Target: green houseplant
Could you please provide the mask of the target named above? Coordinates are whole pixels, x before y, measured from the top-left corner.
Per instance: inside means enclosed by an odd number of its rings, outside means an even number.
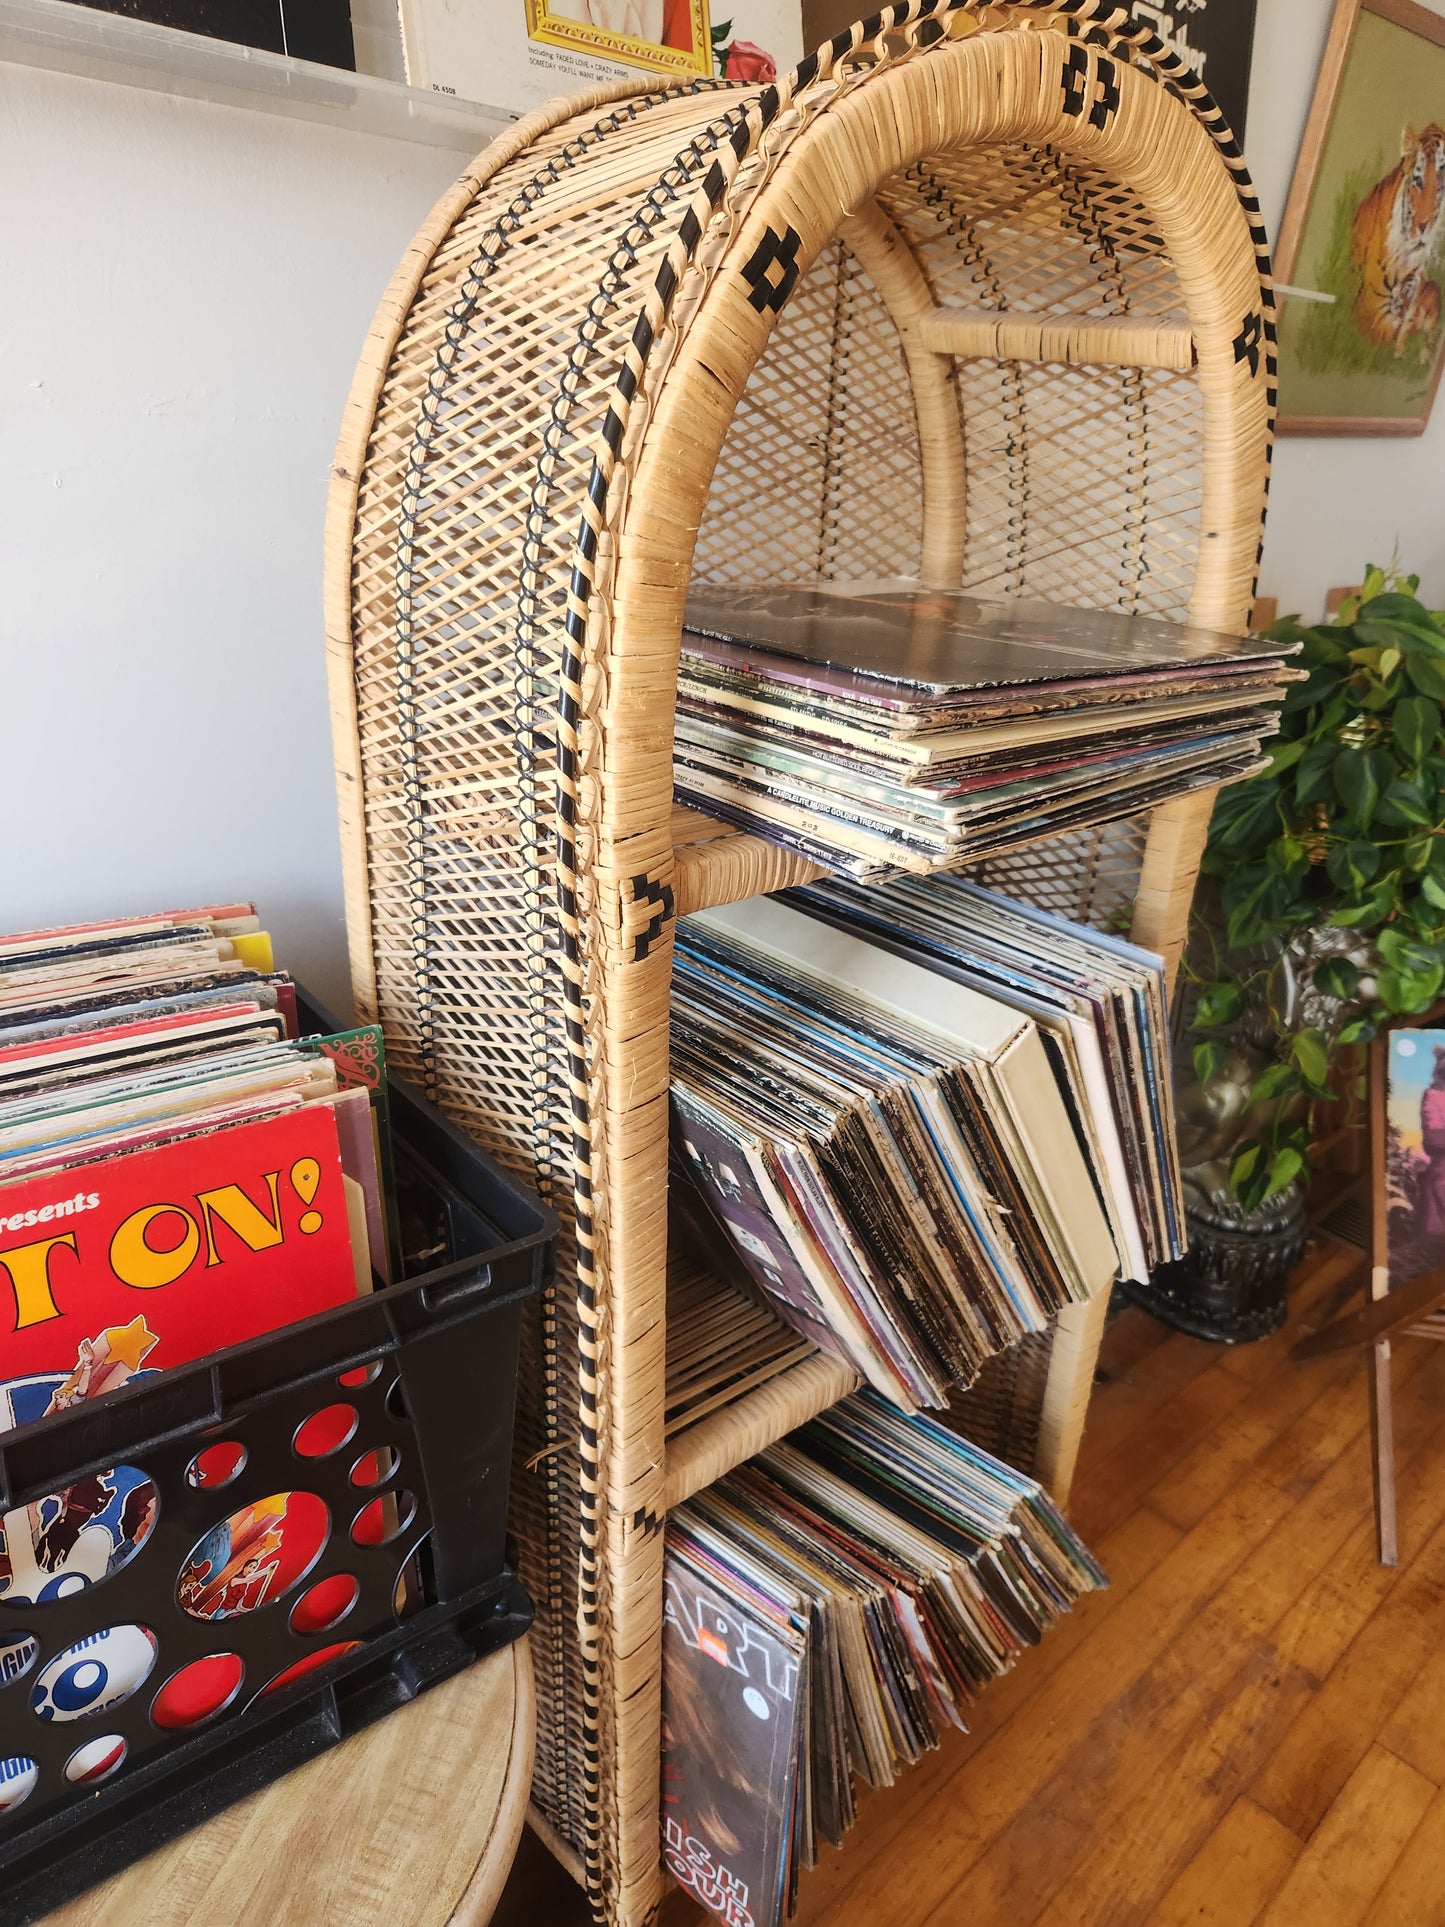
[[[1368,1040],[1384,1016],[1424,1012],[1439,998],[1445,979],[1445,614],[1427,609],[1417,598],[1418,578],[1370,566],[1361,591],[1343,603],[1333,623],[1309,626],[1287,617],[1268,634],[1297,642],[1306,679],[1289,690],[1266,771],[1221,792],[1212,818],[1186,966],[1188,1031],[1196,1087],[1181,1091],[1181,1154],[1199,1163],[1195,1187],[1238,1232],[1282,1214],[1306,1176],[1309,1148],[1343,1100],[1359,1093],[1359,1068],[1341,1053]],[[1294,1220],[1302,1237],[1303,1207],[1295,1203]]]

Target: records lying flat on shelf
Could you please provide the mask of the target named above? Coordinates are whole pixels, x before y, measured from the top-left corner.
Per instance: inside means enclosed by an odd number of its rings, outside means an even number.
[[[1005,1673],[1082,1594],[1107,1584],[1103,1573],[1039,1486],[932,1420],[902,1415],[868,1392],[855,1395],[672,1512],[666,1533],[662,1851],[673,1877],[729,1927],[772,1927],[794,1909],[799,1869],[815,1865],[820,1839],[838,1845],[854,1816],[853,1774],[874,1786],[888,1785],[952,1726],[962,1728],[982,1686]]]
[[[1239,779],[1260,767],[1262,739],[1275,731],[1283,688],[1302,674],[1280,660],[1297,646],[1138,617],[1018,600],[991,600],[894,582],[723,590],[697,585],[689,597],[679,677],[674,773],[677,799],[745,827],[825,866],[863,879],[951,867],[1060,831],[1131,815],[1192,789]]]
[[[1152,1250],[1177,1250],[1179,1218],[1170,1136],[1161,964],[1157,958],[1070,924],[1050,926],[1048,965],[1031,964],[1025,953],[1035,913],[986,893],[944,890],[928,932],[947,931],[947,945],[916,943],[903,926],[838,928],[779,899],[761,899],[686,919],[678,931],[674,968],[672,1067],[676,1150],[712,1215],[702,1222],[689,1198],[676,1215],[704,1261],[721,1273],[740,1262],[791,1325],[906,1409],[945,1404],[950,1386],[969,1385],[987,1358],[1145,1264]],[[846,898],[826,904],[830,920],[854,914]],[[918,885],[925,910],[938,879]]]
[[[815,1354],[799,1333],[779,1321],[748,1283],[738,1290],[702,1267],[680,1248],[668,1254],[665,1435],[669,1438],[744,1396]]]

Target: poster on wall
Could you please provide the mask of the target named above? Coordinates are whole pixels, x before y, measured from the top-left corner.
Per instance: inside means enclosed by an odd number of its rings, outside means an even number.
[[[797,63],[803,53],[800,0],[398,0],[407,75],[411,85],[473,100],[519,115],[553,98],[594,84],[650,74],[673,79],[707,76],[764,84]]]
[[[1442,366],[1442,295],[1445,280],[1445,18],[1411,0],[1337,0],[1277,250],[1277,278],[1307,292],[1283,297],[1280,323],[1279,432],[1301,434],[1418,434],[1428,420]]]
[[[352,71],[355,67],[349,0],[70,0],[72,4],[319,63]]]
[[[1192,68],[1217,103],[1236,138],[1242,141],[1244,136],[1257,0],[1147,0],[1134,0],[1133,15],[1148,25]]]

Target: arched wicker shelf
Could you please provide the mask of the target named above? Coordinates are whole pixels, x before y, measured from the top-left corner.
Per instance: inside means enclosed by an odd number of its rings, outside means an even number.
[[[1244,627],[1257,563],[1273,404],[1273,312],[1258,212],[1235,144],[1201,86],[1127,10],[1095,0],[911,1],[835,40],[776,86],[603,89],[533,113],[469,167],[417,236],[379,309],[346,411],[329,515],[327,614],[354,982],[360,1008],[384,1023],[392,1062],[548,1195],[566,1221],[557,1274],[527,1348],[513,1511],[538,1612],[538,1822],[615,1923],[642,1922],[661,1896],[657,1824],[662,1525],[667,1506],[843,1393],[847,1374],[815,1354],[669,1440],[665,1408],[668,1006],[674,916],[816,874],[789,854],[671,804],[671,736],[681,614],[689,577],[767,582],[917,573],[923,580]],[[1206,794],[997,859],[988,875],[1023,894],[1100,921],[1131,910],[1135,934],[1177,957],[1211,800]],[[998,1361],[966,1398],[979,1429],[1067,1492],[1103,1314],[1095,1305]]]

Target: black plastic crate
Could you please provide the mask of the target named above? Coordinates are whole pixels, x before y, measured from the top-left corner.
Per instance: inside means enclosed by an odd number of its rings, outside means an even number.
[[[0,1436],[0,1512],[8,1512],[119,1466],[141,1468],[159,1495],[156,1522],[129,1562],[96,1584],[39,1605],[0,1605],[0,1643],[28,1633],[39,1645],[24,1674],[0,1685],[0,1759],[34,1762],[32,1791],[0,1815],[0,1922],[20,1927],[524,1632],[532,1610],[509,1562],[505,1529],[522,1305],[540,1288],[553,1257],[555,1216],[401,1080],[388,1082],[405,1250],[426,1252],[426,1268],[377,1293]],[[219,1620],[191,1617],[176,1596],[180,1571],[207,1531],[242,1508],[277,1493],[313,1493],[327,1506],[330,1533],[314,1562],[275,1601]],[[154,1637],[155,1661],[129,1697],[76,1717],[43,1719],[31,1698],[52,1659],[103,1630],[137,1627]],[[202,1724],[166,1730],[151,1715],[158,1690],[187,1664],[219,1654],[236,1655],[245,1671],[236,1692]],[[301,1456],[294,1440],[307,1418],[337,1404],[353,1408],[345,1442],[323,1458]],[[337,1595],[355,1594],[343,1617],[318,1631],[296,1632],[289,1621],[297,1601],[329,1578]],[[244,1447],[244,1461],[224,1485],[196,1486],[187,1474],[199,1452],[219,1444]],[[65,1771],[78,1749],[109,1736],[125,1755],[101,1780],[73,1784]],[[303,1030],[334,1029],[325,1013],[302,1001]],[[357,1545],[350,1536],[363,1516],[386,1543]],[[318,1669],[277,1687],[276,1678],[307,1660]]]

